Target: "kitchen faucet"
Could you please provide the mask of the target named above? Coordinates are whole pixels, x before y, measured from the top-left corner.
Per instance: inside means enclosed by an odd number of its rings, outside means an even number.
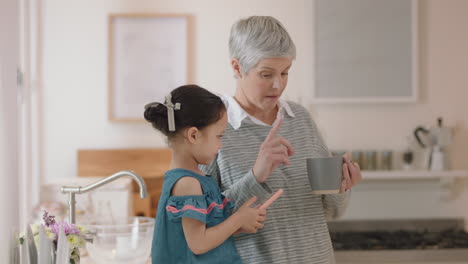
[[[75,205],[76,201],[75,198],[75,194],[80,194],[88,192],[124,176],[128,176],[132,178],[132,179],[136,181],[139,187],[140,198],[142,199],[147,196],[147,190],[146,185],[142,177],[136,174],[135,172],[127,170],[123,170],[89,185],[85,187],[77,186],[62,186],[61,191],[63,193],[69,193],[69,202],[68,200],[69,208],[69,220],[71,224],[75,224]]]

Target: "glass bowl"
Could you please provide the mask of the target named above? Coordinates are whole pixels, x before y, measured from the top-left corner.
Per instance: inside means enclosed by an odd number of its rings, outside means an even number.
[[[86,242],[86,248],[90,257],[95,264],[106,264],[110,263],[117,264],[142,264],[146,263],[150,256],[154,227],[155,219],[147,217],[130,217],[126,218],[109,221],[100,221],[96,224],[85,224],[83,225],[90,234],[91,242]]]

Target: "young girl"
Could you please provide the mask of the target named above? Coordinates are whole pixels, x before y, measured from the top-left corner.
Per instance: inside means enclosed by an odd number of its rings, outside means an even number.
[[[256,233],[259,228],[263,228],[266,213],[265,209],[251,208],[255,201],[255,197],[250,199],[231,215],[230,211],[234,206],[227,198],[223,196],[215,180],[198,169],[198,164],[209,164],[215,157],[221,145],[221,141],[227,122],[227,118],[225,106],[219,97],[204,89],[195,85],[186,85],[173,90],[166,98],[165,103],[151,103],[145,106],[144,117],[158,130],[167,136],[169,145],[172,151],[171,169],[165,173],[163,188],[158,207],[152,247],[152,264],[187,263],[226,263],[233,264],[242,262],[233,242],[232,235],[236,233]]]

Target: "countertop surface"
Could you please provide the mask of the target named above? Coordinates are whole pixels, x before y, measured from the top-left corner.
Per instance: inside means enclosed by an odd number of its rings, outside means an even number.
[[[387,250],[357,251],[335,251],[335,255],[337,264],[372,263],[372,264],[403,263],[408,264],[412,263],[449,264],[468,264],[468,249],[438,249],[436,250]]]
[[[444,249],[440,250],[384,250],[362,251],[337,251],[335,254],[337,264],[353,264],[357,263],[388,264],[392,263],[409,264],[429,263],[432,264],[464,264],[468,263],[468,249]],[[81,258],[81,264],[96,264],[86,256]],[[151,259],[148,259],[147,264],[151,264]]]
[[[96,263],[92,261],[89,257],[90,256],[83,256],[80,260],[80,264],[96,264]],[[148,260],[146,263],[147,264],[151,264],[151,260],[149,257]]]
[[[418,170],[401,170],[379,171],[370,171],[362,170],[362,176],[364,180],[413,180],[417,179],[421,180],[430,179],[458,178],[463,178],[468,177],[468,170],[450,170],[440,171]]]

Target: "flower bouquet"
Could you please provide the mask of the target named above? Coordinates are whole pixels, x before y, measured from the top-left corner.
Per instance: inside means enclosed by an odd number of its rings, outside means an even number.
[[[56,221],[55,216],[49,215],[48,211],[44,211],[43,218],[42,217],[43,223],[39,224],[30,224],[32,234],[34,237],[34,243],[38,249],[40,246],[39,234],[40,234],[39,230],[42,226],[48,239],[52,242],[54,249],[55,254],[57,253],[57,249],[59,238],[59,233],[63,230],[65,236],[68,243],[69,249],[69,264],[78,264],[80,261],[80,248],[84,247],[86,240],[85,241],[86,230],[82,227],[78,225],[72,224],[62,221]],[[19,242],[22,246],[25,241],[25,234],[21,233],[19,237]]]

